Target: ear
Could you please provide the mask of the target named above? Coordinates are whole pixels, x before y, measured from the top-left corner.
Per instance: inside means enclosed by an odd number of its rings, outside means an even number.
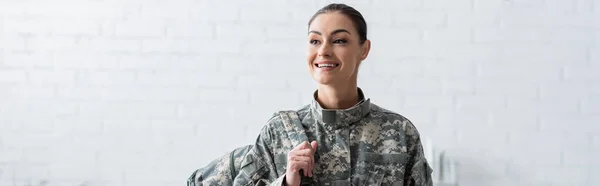
[[[363,44],[361,47],[361,56],[360,54],[359,58],[361,61],[367,58],[368,55],[370,51],[371,45],[371,41],[367,39]]]

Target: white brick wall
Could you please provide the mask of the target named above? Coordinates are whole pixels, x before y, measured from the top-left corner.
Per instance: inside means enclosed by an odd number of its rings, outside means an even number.
[[[0,5],[0,148],[0,186],[45,185],[129,186],[134,185],[182,185],[193,171],[233,148],[253,142],[259,130],[275,110],[297,108],[308,102],[315,86],[307,72],[304,59],[306,23],[312,14],[330,1],[285,1],[279,0],[241,1],[191,0],[164,1],[21,1],[1,0]],[[567,1],[561,0],[466,0],[456,1],[428,0],[346,1],[364,13],[369,23],[369,36],[373,41],[372,52],[361,68],[359,83],[375,103],[405,115],[415,123],[423,135],[431,138],[436,148],[447,149],[460,164],[460,186],[531,185],[600,185],[600,98],[600,0]]]

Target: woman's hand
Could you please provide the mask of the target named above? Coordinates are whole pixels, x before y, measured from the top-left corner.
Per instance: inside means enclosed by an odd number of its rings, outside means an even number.
[[[304,176],[312,177],[312,171],[314,164],[314,153],[316,152],[317,144],[316,140],[310,143],[305,141],[301,144],[297,146],[292,150],[288,153],[287,157],[286,182],[286,186],[299,186],[301,181],[301,176],[299,173],[300,170],[303,170]]]

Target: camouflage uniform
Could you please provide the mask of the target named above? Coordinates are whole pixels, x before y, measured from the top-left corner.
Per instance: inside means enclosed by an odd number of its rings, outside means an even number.
[[[365,98],[361,89],[359,88],[360,103],[348,109],[338,110],[323,109],[315,99],[309,104],[297,111],[300,120],[309,141],[317,140],[318,146],[315,155],[315,162],[312,180],[315,185],[421,185],[432,186],[431,176],[432,170],[424,156],[419,134],[414,125],[406,118],[398,114],[375,105]],[[293,138],[294,134],[286,134],[280,115],[274,115],[262,129],[253,147],[246,155],[241,163],[241,168],[234,181],[234,185],[282,185],[285,181],[285,174],[287,154],[291,149],[289,138]]]

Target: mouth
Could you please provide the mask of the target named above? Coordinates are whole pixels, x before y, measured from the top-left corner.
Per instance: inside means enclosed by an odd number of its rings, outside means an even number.
[[[314,64],[315,66],[315,67],[319,68],[332,69],[337,67],[340,65],[337,63],[318,63]]]

